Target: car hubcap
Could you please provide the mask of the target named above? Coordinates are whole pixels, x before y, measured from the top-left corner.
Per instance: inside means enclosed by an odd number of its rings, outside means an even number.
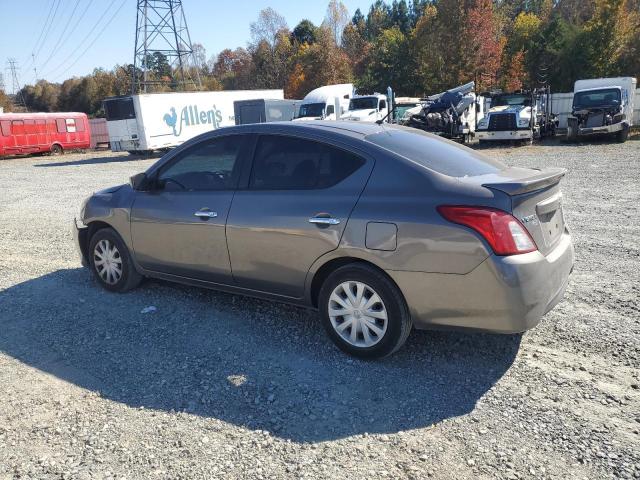
[[[108,240],[104,239],[96,244],[94,251],[94,265],[98,274],[103,281],[110,285],[116,284],[120,279],[122,275],[122,259],[120,253],[115,245]]]
[[[379,295],[370,287],[363,283],[355,281],[350,281],[339,284],[334,290],[329,298],[328,313],[333,329],[348,343],[357,347],[370,347],[378,343],[385,335],[388,323],[387,311]]]

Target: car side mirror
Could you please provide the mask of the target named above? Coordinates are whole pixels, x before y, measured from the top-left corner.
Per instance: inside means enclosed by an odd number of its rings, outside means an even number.
[[[142,172],[137,174],[130,177],[130,184],[133,190],[139,191],[143,191],[148,189],[149,184],[149,180],[146,173]]]

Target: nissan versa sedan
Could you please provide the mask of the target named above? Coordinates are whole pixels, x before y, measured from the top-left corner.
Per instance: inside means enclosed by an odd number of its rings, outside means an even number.
[[[86,200],[75,223],[76,240],[82,259],[105,289],[121,293],[135,288],[145,276],[281,301],[317,309],[330,338],[343,350],[358,357],[374,358],[391,354],[403,345],[412,328],[460,328],[513,334],[532,328],[563,296],[574,261],[573,243],[564,222],[560,186],[565,169],[540,170],[505,166],[470,149],[415,129],[356,122],[287,122],[222,128],[197,137],[168,153],[146,171],[132,177],[130,183],[99,191]]]

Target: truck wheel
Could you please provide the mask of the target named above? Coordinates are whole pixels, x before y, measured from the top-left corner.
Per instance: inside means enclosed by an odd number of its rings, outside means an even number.
[[[57,144],[53,144],[50,151],[51,153],[51,155],[58,156],[63,154],[65,152],[64,151],[61,145]]]
[[[617,142],[621,143],[625,143],[628,138],[629,130],[629,128],[624,128],[616,134],[616,138]]]
[[[567,128],[567,134],[566,138],[567,142],[573,143],[577,142],[577,132],[574,126],[573,126],[569,124]]]

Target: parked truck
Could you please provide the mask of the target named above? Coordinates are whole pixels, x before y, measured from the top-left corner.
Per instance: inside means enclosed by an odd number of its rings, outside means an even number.
[[[606,78],[579,80],[575,82],[572,111],[567,120],[567,139],[574,142],[580,137],[584,137],[596,135],[614,135],[618,141],[622,142],[626,141],[630,129],[633,124],[633,114],[637,79],[631,77],[620,77],[616,78]]]
[[[328,85],[316,88],[307,94],[302,101],[296,120],[335,120],[348,110],[350,100],[354,95],[354,85],[350,84],[344,84]],[[339,112],[336,116],[336,108]]]
[[[538,138],[555,135],[558,122],[557,117],[551,113],[551,96],[549,88],[541,88],[510,93],[496,92],[484,95],[489,104],[484,118],[478,122],[476,134],[479,141],[518,141],[528,143],[532,142],[534,138]]]
[[[475,92],[475,81],[457,87],[422,99],[419,106],[408,110],[402,123],[407,126],[416,128],[440,135],[447,138],[468,142],[475,134],[477,121],[484,116],[484,102],[480,101]]]
[[[390,105],[386,95],[376,93],[372,95],[357,95],[351,98],[348,107],[348,111],[340,117],[343,120],[355,121],[376,122],[384,119],[385,121],[389,116],[389,109]]]
[[[235,125],[234,102],[238,100],[263,99],[284,99],[284,90],[245,90],[241,91],[158,93],[111,97],[104,100],[104,104],[111,147],[112,151],[126,151],[134,153],[164,149],[177,146],[199,134],[222,127]]]

